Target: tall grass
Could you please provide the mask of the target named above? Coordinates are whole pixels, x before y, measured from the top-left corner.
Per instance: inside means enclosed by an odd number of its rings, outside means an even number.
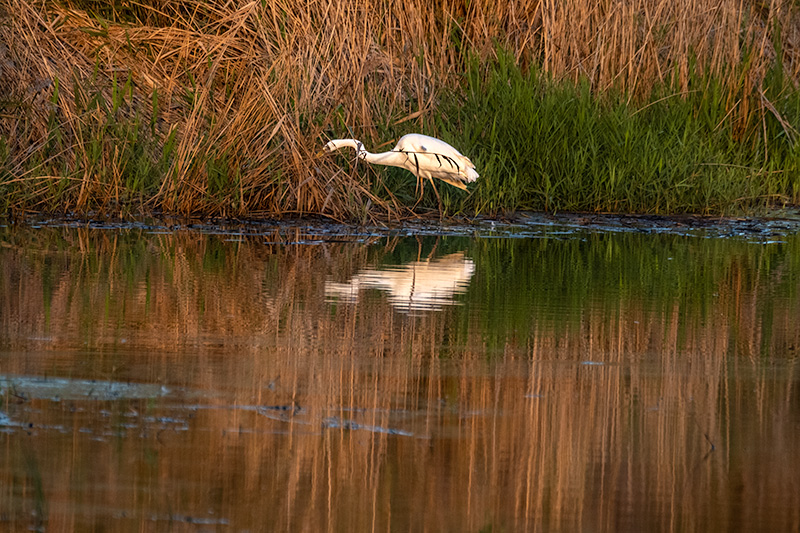
[[[772,106],[737,123],[730,119],[732,110],[726,105],[728,88],[715,78],[696,76],[692,80],[693,91],[681,98],[677,87],[666,86],[635,106],[622,91],[610,90],[596,96],[589,82],[558,82],[534,67],[524,75],[511,59],[503,56],[484,74],[476,63],[469,71],[466,99],[454,101],[447,110],[449,119],[460,130],[462,143],[474,147],[472,152],[483,172],[483,182],[467,205],[479,212],[513,209],[669,213],[740,213],[797,201],[800,196],[800,153],[793,124],[800,124],[800,92],[774,96]]]
[[[521,208],[653,211],[730,211],[774,201],[798,202],[796,175],[797,82],[800,77],[800,10],[792,3],[642,0],[631,2],[434,2],[428,1],[307,3],[294,0],[212,3],[197,0],[100,3],[0,0],[0,190],[5,210],[60,210],[113,214],[159,210],[192,215],[275,216],[318,214],[340,219],[404,217],[415,200],[413,180],[406,172],[351,166],[343,156],[320,158],[319,149],[328,137],[356,136],[377,149],[388,148],[402,133],[417,131],[442,136],[477,161],[482,178],[471,196],[442,187],[447,212],[511,210]],[[435,206],[432,195],[422,205]]]

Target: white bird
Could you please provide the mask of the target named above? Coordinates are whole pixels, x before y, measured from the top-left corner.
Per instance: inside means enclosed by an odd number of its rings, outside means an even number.
[[[443,140],[420,134],[408,134],[401,137],[392,151],[374,154],[364,150],[363,143],[355,139],[337,139],[329,141],[324,148],[324,152],[331,152],[349,146],[356,150],[357,157],[370,163],[406,168],[416,176],[419,185],[424,178],[430,180],[438,199],[438,192],[433,184],[433,178],[437,178],[462,190],[467,190],[466,184],[475,181],[479,176],[472,161]]]

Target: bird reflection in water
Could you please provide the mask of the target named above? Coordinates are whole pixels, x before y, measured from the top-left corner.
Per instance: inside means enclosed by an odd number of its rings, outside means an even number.
[[[426,310],[438,310],[447,305],[455,305],[454,296],[465,292],[474,272],[474,262],[459,251],[436,259],[418,261],[382,269],[364,269],[352,277],[349,282],[343,283],[327,281],[325,285],[326,300],[332,303],[336,301],[354,303],[358,301],[360,290],[368,288],[379,289],[389,294],[389,303],[401,312],[410,312]]]

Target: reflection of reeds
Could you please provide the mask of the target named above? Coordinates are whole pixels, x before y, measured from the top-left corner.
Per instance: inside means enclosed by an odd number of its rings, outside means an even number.
[[[25,449],[36,458],[47,502],[49,526],[84,524],[94,511],[121,519],[120,508],[139,519],[220,516],[236,528],[295,530],[450,530],[707,529],[721,527],[796,529],[797,464],[800,448],[794,430],[791,346],[799,346],[796,238],[777,249],[732,241],[649,242],[636,235],[605,236],[591,242],[481,241],[469,251],[477,266],[464,305],[409,318],[378,299],[365,299],[355,306],[332,306],[324,301],[325,278],[380,265],[380,251],[347,244],[304,246],[271,244],[263,236],[235,242],[185,232],[163,235],[129,232],[41,229],[34,233],[5,229],[0,250],[0,338],[4,373],[77,376],[164,384],[177,395],[201,392],[184,403],[126,399],[113,403],[30,401],[3,405],[11,417],[28,416],[35,434],[0,433],[2,487],[11,487]],[[324,423],[333,418],[366,427],[393,428],[415,435],[407,438],[366,429],[343,430]],[[648,294],[636,289],[645,270],[667,281]],[[160,416],[183,419],[190,431],[160,429]],[[32,510],[31,492],[12,494],[18,510]],[[121,431],[96,442],[84,429]],[[10,515],[20,526],[29,519],[22,511]],[[46,428],[58,425],[74,429],[63,434]],[[544,303],[559,300],[555,312]],[[260,412],[247,406],[276,407]],[[648,506],[629,510],[630,502]]]

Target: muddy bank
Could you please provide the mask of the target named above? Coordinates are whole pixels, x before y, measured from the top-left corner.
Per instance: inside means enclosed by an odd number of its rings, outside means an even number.
[[[522,213],[500,218],[479,217],[471,218],[454,218],[447,221],[434,221],[422,219],[410,220],[393,224],[374,224],[362,225],[338,223],[319,217],[283,220],[250,220],[218,219],[200,220],[166,217],[144,217],[127,220],[37,216],[0,220],[3,225],[11,225],[105,229],[136,229],[152,232],[193,231],[210,234],[227,234],[233,236],[253,236],[266,235],[277,236],[287,244],[311,244],[318,242],[355,241],[383,236],[439,236],[451,235],[519,238],[540,235],[570,235],[583,232],[617,232],[670,233],[678,235],[701,235],[709,237],[744,237],[756,239],[768,239],[800,232],[800,209],[776,211],[771,217],[719,217],[684,215],[668,216],[567,213],[557,214],[535,213]],[[298,233],[304,236],[304,241],[296,241]]]

